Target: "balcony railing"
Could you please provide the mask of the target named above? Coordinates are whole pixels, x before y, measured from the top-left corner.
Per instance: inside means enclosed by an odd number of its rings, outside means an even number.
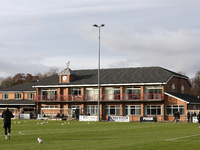
[[[149,100],[161,100],[163,99],[163,95],[160,93],[147,93],[143,94],[143,100],[141,94],[108,94],[104,94],[100,95],[100,101],[131,101],[138,100],[136,101]],[[90,95],[55,95],[35,95],[34,97],[34,101],[45,101],[49,102],[62,101],[98,101],[98,94],[94,94]]]

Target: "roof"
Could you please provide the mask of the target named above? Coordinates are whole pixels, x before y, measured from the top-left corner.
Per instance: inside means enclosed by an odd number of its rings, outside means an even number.
[[[200,104],[200,99],[190,95],[183,93],[169,92],[165,92],[165,94],[176,98],[186,102],[190,104]]]
[[[35,102],[31,100],[0,100],[0,105],[36,105],[36,102]]]
[[[130,84],[166,84],[169,79],[173,76],[177,76],[185,78],[187,78],[189,81],[191,83],[188,77],[163,68],[161,67],[140,67],[136,68],[118,68],[104,69],[100,69],[100,80],[101,86],[108,85],[114,85],[121,84],[119,85]],[[97,85],[98,83],[98,69],[93,69],[91,70],[73,70],[73,71],[76,75],[76,76],[73,80],[68,83],[59,83],[59,75],[60,74],[49,77],[43,79],[35,84],[35,87],[43,86],[47,86],[51,87],[56,86],[73,86],[78,86]]]
[[[32,92],[36,92],[36,89],[32,87],[36,82],[32,82],[34,83],[24,83],[12,86],[2,89],[0,89],[0,92],[3,92],[1,93],[6,92],[20,92],[18,91],[22,92],[20,91],[27,92],[25,91],[29,92],[31,91]]]

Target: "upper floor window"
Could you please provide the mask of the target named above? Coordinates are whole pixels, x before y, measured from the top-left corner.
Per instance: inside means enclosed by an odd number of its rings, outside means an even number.
[[[31,100],[34,98],[34,93],[28,93],[28,99]]]
[[[16,93],[15,95],[15,99],[21,99],[21,94],[20,93]]]
[[[184,93],[184,86],[181,87],[181,92]]]
[[[5,100],[9,99],[9,94],[2,94],[2,99]]]
[[[162,93],[162,86],[145,86],[145,93]]]
[[[172,84],[172,92],[175,92],[175,86],[176,85]]]
[[[74,95],[81,95],[81,88],[71,88],[71,94]]]
[[[120,98],[120,87],[105,87],[104,91],[105,95],[105,99],[112,100],[119,100]]]

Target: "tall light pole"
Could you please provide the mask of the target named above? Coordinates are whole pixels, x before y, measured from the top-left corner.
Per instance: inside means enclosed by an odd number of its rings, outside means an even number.
[[[103,24],[102,24],[99,26],[95,24],[92,26],[97,27],[99,28],[99,45],[98,60],[98,121],[100,121],[100,28],[106,26]]]

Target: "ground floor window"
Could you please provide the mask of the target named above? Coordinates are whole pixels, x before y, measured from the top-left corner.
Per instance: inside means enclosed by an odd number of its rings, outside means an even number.
[[[96,115],[98,115],[98,106],[93,106],[87,105],[89,106],[85,106],[85,114]]]
[[[104,106],[104,115],[120,115],[120,106]]]
[[[162,106],[158,105],[159,106],[155,105],[151,105],[149,106],[145,106],[145,115],[162,115]]]
[[[124,106],[124,115],[141,115],[141,106],[136,106],[138,105],[134,106]]]
[[[180,115],[184,115],[184,105],[167,105],[166,108],[166,115],[171,116],[176,112],[177,112],[178,110]]]

